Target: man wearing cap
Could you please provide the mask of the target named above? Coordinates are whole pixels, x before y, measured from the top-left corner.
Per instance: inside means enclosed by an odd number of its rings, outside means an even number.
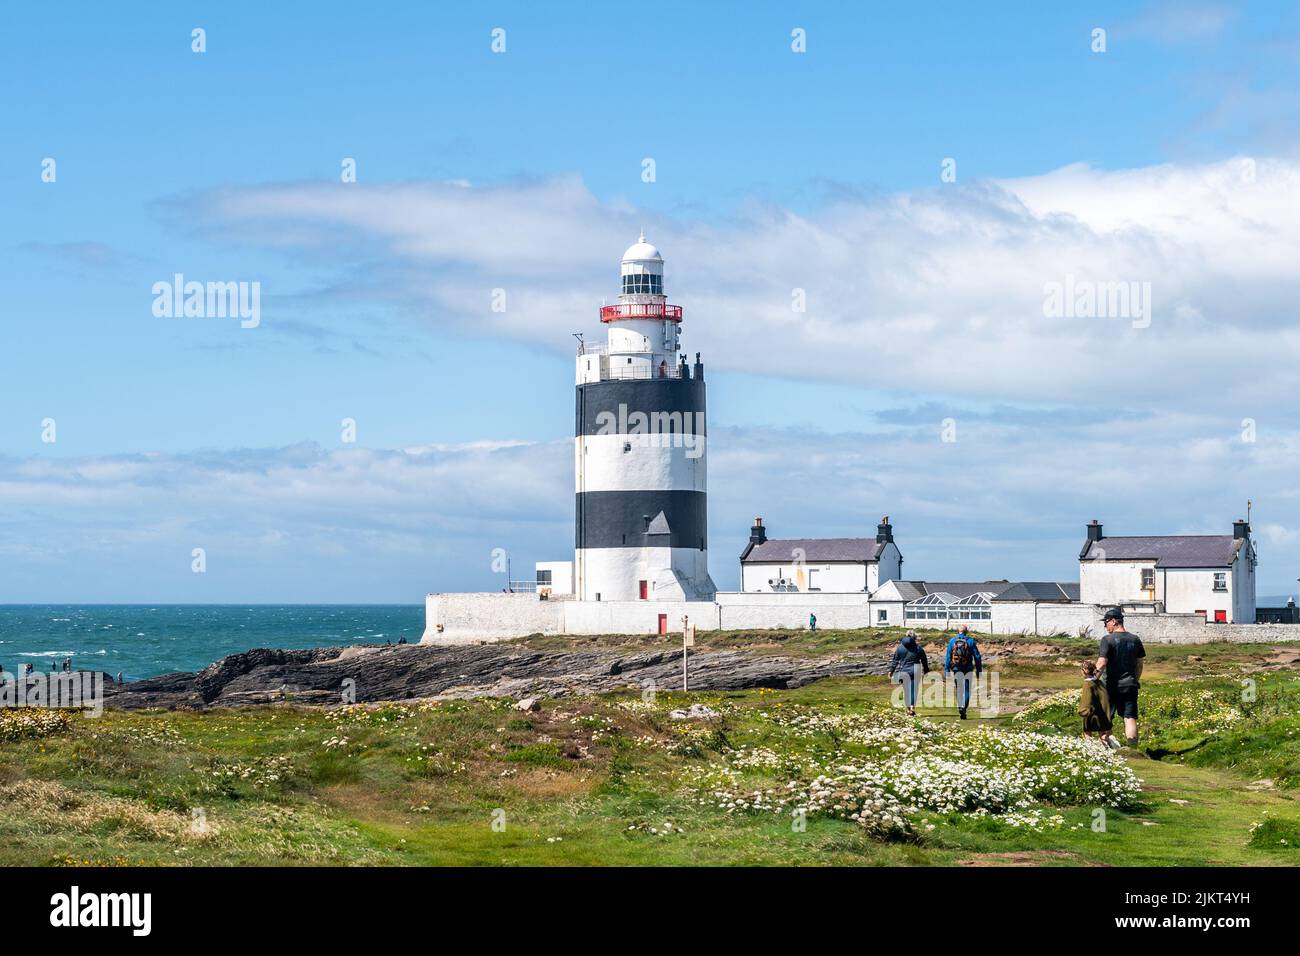
[[[1114,606],[1105,612],[1103,622],[1107,633],[1101,638],[1096,666],[1105,673],[1112,718],[1118,713],[1123,716],[1127,745],[1135,748],[1138,742],[1138,698],[1145,651],[1140,639],[1125,629],[1122,609]]]

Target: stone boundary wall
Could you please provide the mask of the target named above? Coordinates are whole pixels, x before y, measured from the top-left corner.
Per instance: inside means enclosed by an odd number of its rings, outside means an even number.
[[[669,633],[680,633],[682,616],[687,614],[700,630],[727,629],[807,628],[809,613],[816,613],[819,627],[851,629],[874,627],[875,611],[862,594],[759,593],[719,592],[715,602],[675,602],[631,601],[579,602],[564,597],[540,601],[534,593],[430,593],[426,598],[426,627],[421,643],[459,644],[500,641],[535,634],[656,634],[659,614],[666,614]],[[1146,642],[1195,644],[1224,641],[1259,643],[1300,641],[1300,624],[1207,624],[1201,616],[1129,614],[1126,624]],[[1031,602],[994,603],[991,620],[967,622],[974,632],[1052,636],[1058,634],[1099,638],[1105,631],[1100,617],[1104,609],[1090,605],[1035,604]],[[911,622],[919,630],[942,630],[956,625],[937,620]]]

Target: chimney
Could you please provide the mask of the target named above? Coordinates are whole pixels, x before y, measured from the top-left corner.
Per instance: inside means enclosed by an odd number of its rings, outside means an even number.
[[[767,540],[766,531],[763,525],[763,519],[760,517],[755,517],[753,527],[751,528],[750,541],[752,545],[761,545]]]
[[[1086,526],[1087,540],[1090,543],[1100,542],[1103,538],[1103,529],[1101,524],[1095,518]]]
[[[877,529],[876,541],[883,544],[893,542],[892,527],[889,520],[889,516],[887,515],[882,517]]]
[[[694,375],[694,379],[703,381],[704,377],[704,366],[701,360],[701,352],[695,352]]]
[[[1234,533],[1234,539],[1249,539],[1250,525],[1246,520],[1238,519],[1233,523]]]

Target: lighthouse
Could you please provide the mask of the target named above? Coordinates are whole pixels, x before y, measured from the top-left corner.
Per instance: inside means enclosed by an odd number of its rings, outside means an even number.
[[[690,364],[680,344],[683,309],[666,301],[663,255],[641,235],[622,257],[618,302],[599,309],[607,340],[597,346],[580,341],[576,364],[575,467],[576,493],[574,595],[582,601],[712,601],[716,590],[707,570],[707,450],[704,367],[697,352]]]

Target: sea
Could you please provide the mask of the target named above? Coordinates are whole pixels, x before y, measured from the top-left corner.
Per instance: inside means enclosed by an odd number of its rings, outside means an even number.
[[[23,664],[32,663],[35,670],[45,671],[71,657],[73,669],[98,670],[133,680],[171,672],[197,670],[226,655],[256,648],[292,649],[370,643],[418,642],[424,627],[423,605],[151,605],[0,605],[0,663],[7,672],[21,673]]]

